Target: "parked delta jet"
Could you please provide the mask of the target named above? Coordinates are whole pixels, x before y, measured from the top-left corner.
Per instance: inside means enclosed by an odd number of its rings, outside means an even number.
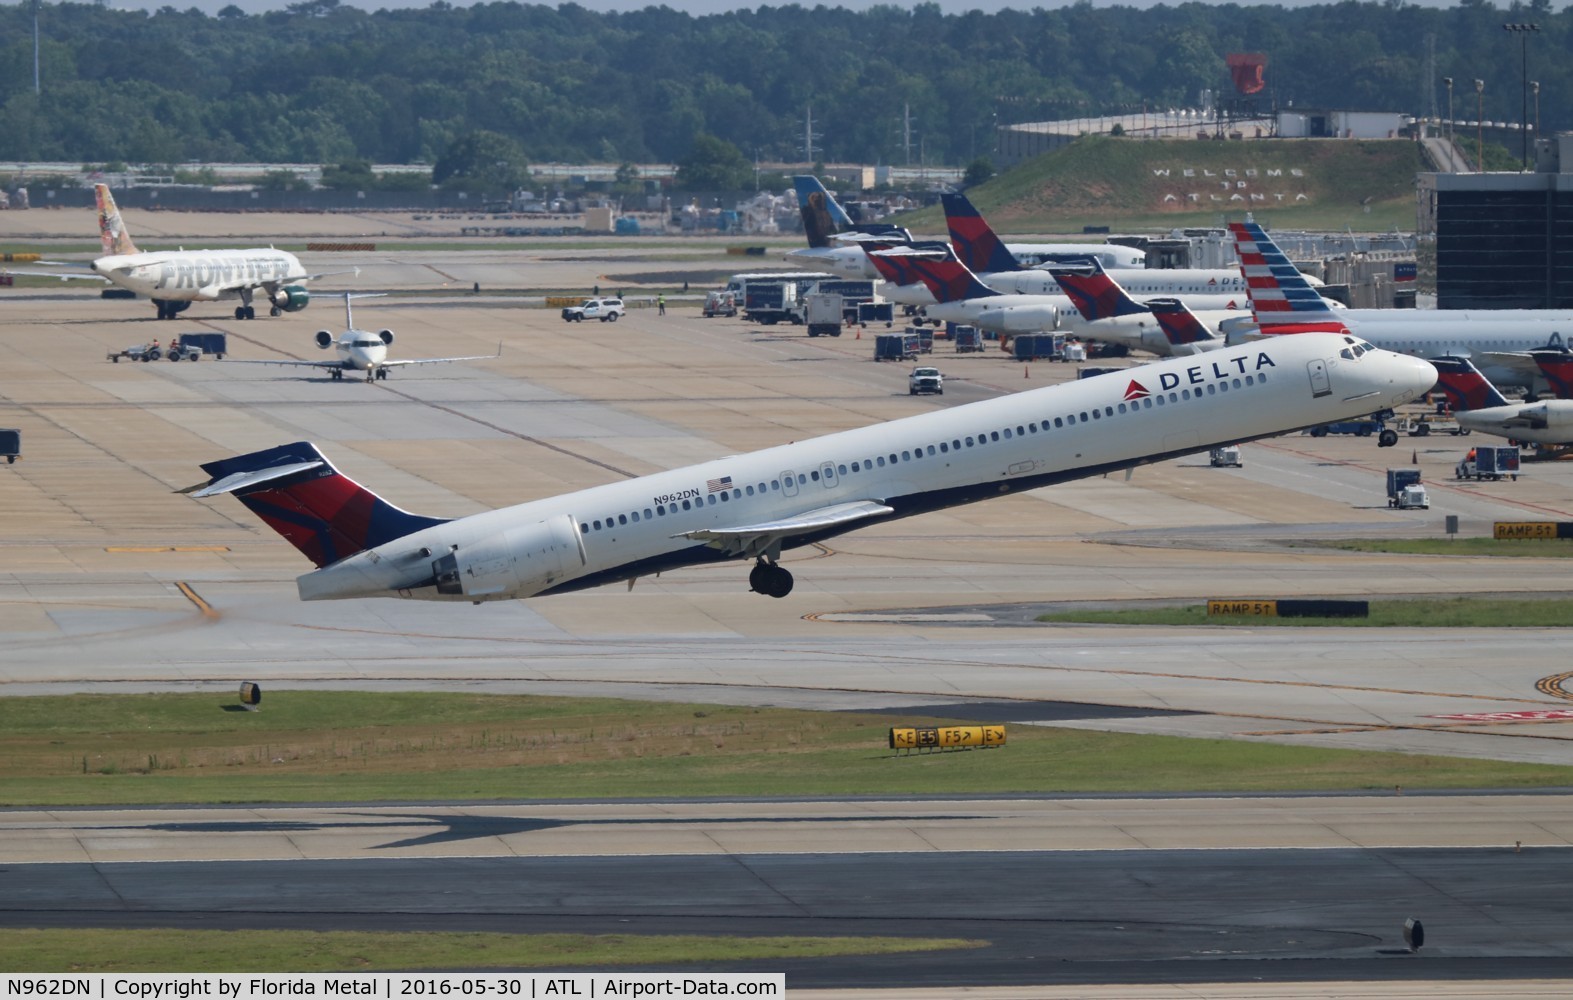
[[[1438,372],[1437,388],[1446,394],[1460,428],[1505,437],[1515,441],[1547,445],[1573,445],[1573,400],[1559,399],[1544,400],[1532,403],[1510,403],[1467,358],[1443,357],[1431,361]]]
[[[1573,311],[1543,310],[1465,310],[1331,309],[1258,224],[1249,221],[1229,224],[1237,246],[1255,317],[1264,335],[1310,332],[1351,332],[1384,349],[1421,358],[1449,356],[1474,359],[1486,379],[1498,385],[1525,386],[1533,392],[1546,383],[1527,352],[1539,348],[1562,349],[1573,341]]]
[[[866,245],[871,250],[910,245],[914,242],[908,230],[886,224],[856,225],[815,176],[796,176],[794,180],[808,243],[808,248],[787,252],[784,259],[794,264],[857,279],[878,279],[879,275],[858,247]],[[1146,268],[1145,253],[1122,246],[1087,243],[1057,243],[1053,244],[1011,244],[1007,249],[1012,253],[1010,270],[1019,268],[1018,259],[1037,263],[1070,255],[1096,254],[1106,268]],[[907,302],[916,305],[928,305],[927,301]]]
[[[315,361],[286,359],[272,360],[247,360],[229,359],[223,363],[311,367],[328,370],[332,380],[342,380],[345,371],[365,372],[366,381],[386,379],[389,369],[403,366],[448,363],[493,359],[501,355],[501,347],[495,355],[426,359],[388,360],[385,354],[396,337],[391,329],[383,329],[374,334],[356,328],[353,320],[351,299],[381,297],[382,293],[355,294],[345,293],[346,329],[336,337],[328,330],[319,330],[313,339],[320,349],[336,348],[336,359]]]
[[[791,592],[794,577],[779,562],[781,552],[877,523],[1140,465],[1397,406],[1431,389],[1436,371],[1426,362],[1372,349],[1354,336],[1323,335],[1274,339],[1132,369],[1122,376],[1080,380],[850,430],[451,520],[408,513],[387,503],[337,471],[313,444],[301,442],[202,465],[209,479],[186,491],[203,498],[230,492],[319,567],[296,581],[302,600],[383,597],[483,602],[571,591],[694,565],[737,559],[755,560],[749,578],[752,590],[778,598]]]
[[[1147,351],[1161,357],[1193,354],[1223,346],[1225,341],[1220,332],[1222,324],[1231,319],[1247,319],[1246,314],[1228,309],[1204,309],[1199,316],[1188,307],[1188,303],[1177,298],[1166,298],[1139,303],[1129,296],[1117,281],[1094,262],[1079,266],[1052,266],[1051,271],[1086,323],[1081,332],[1096,339]]]
[[[358,273],[358,269],[308,274],[294,254],[274,249],[139,251],[127,231],[107,184],[96,184],[95,189],[103,254],[91,263],[92,273],[29,271],[4,272],[59,278],[107,281],[150,298],[156,306],[158,319],[173,319],[194,301],[241,300],[233,315],[238,320],[254,318],[253,298],[259,291],[270,304],[270,316],[303,310],[310,301],[304,282],[335,274]]]

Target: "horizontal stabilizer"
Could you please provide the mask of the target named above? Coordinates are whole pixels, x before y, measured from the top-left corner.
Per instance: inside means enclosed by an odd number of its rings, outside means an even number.
[[[326,462],[320,460],[284,464],[265,469],[235,472],[222,478],[179,491],[189,493],[196,498],[204,498],[247,489],[269,482],[296,474],[325,466]]]

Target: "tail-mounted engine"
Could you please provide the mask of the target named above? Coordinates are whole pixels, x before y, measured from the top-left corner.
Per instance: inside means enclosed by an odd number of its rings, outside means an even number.
[[[580,574],[587,562],[577,522],[570,516],[562,515],[549,520],[514,528],[497,535],[459,546],[435,559],[432,564],[436,590],[441,595],[477,600],[523,598],[539,593]]]

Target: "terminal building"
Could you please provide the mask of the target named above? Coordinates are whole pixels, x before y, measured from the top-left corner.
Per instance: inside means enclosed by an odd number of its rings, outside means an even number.
[[[1534,173],[1435,173],[1418,176],[1418,233],[1435,236],[1437,304],[1442,309],[1573,309],[1573,132],[1536,141]]]

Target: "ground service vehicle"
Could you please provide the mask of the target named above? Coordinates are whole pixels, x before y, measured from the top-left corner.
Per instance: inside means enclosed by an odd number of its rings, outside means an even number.
[[[123,357],[128,360],[145,362],[162,359],[165,350],[156,342],[134,345],[117,352],[111,352],[107,353],[107,359],[117,363]]]
[[[0,456],[4,456],[8,464],[14,464],[21,454],[20,437],[20,429],[8,428],[0,428]]]
[[[1210,467],[1243,467],[1240,450],[1237,445],[1226,445],[1210,450]]]
[[[597,319],[603,322],[616,322],[626,311],[625,303],[620,298],[610,297],[608,298],[589,298],[577,306],[565,307],[562,311],[562,318],[569,322],[579,322],[588,319]]]
[[[937,368],[921,366],[913,369],[909,376],[909,395],[925,393],[943,394],[943,376]]]
[[[799,299],[799,288],[794,280],[756,281],[750,283],[743,300],[742,311],[744,319],[768,325],[774,325],[782,321],[801,323],[805,318],[803,302]]]
[[[874,361],[895,360],[915,360],[920,352],[919,340],[915,335],[899,334],[879,334],[876,339]]]
[[[837,337],[841,335],[843,321],[845,317],[843,309],[843,297],[837,293],[812,292],[805,297],[805,312],[808,337],[816,338],[822,335]]]
[[[1386,473],[1388,504],[1390,508],[1405,509],[1429,509],[1429,497],[1421,479],[1421,470],[1412,469],[1388,469]]]
[[[1500,480],[1506,477],[1516,481],[1520,467],[1521,455],[1518,446],[1478,446],[1471,449],[1455,469],[1456,479]]]
[[[222,332],[207,332],[188,332],[177,335],[174,342],[183,348],[195,349],[200,353],[214,355],[217,359],[222,360],[227,352],[227,335]]]
[[[706,318],[718,316],[735,317],[738,312],[737,301],[735,293],[723,290],[711,290],[707,295],[702,314]]]
[[[957,353],[974,353],[982,350],[982,339],[980,331],[976,327],[959,325],[952,328],[952,336]]]
[[[809,287],[823,281],[827,276],[822,272],[765,272],[742,273],[731,275],[723,291],[733,294],[735,306],[744,313],[744,318],[764,322],[778,322],[784,318],[792,318],[781,314],[779,305],[766,311],[775,317],[769,320],[750,314],[749,297],[751,289],[791,281],[790,303],[794,310],[798,307],[798,300]],[[795,320],[800,323],[803,318],[799,315]]]

